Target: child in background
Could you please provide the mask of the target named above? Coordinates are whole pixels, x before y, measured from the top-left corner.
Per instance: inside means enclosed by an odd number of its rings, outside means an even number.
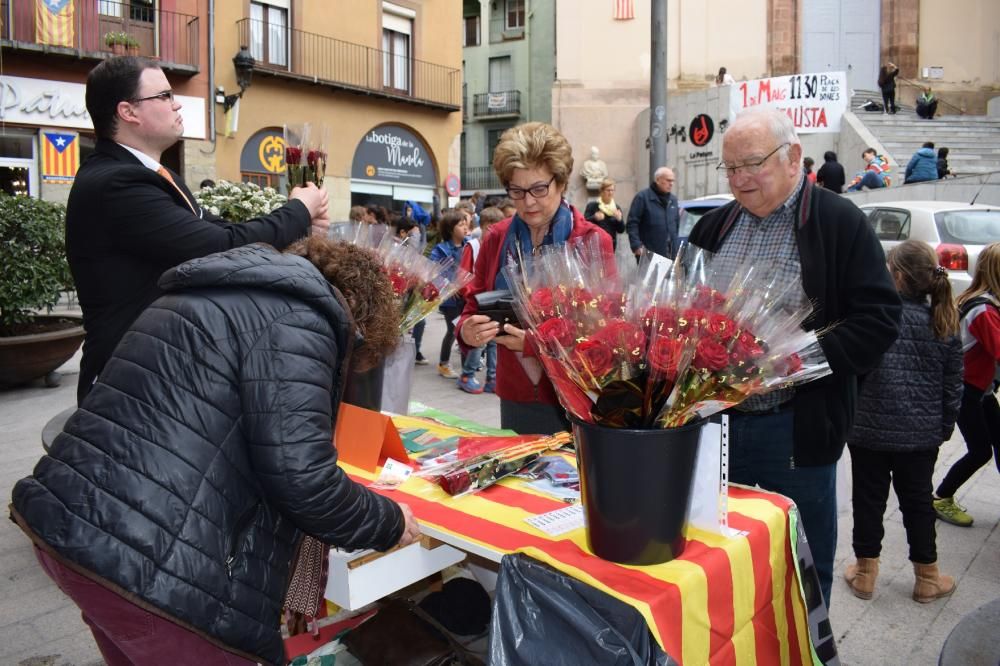
[[[888,165],[877,155],[877,151],[870,147],[863,151],[862,156],[866,163],[865,169],[857,173],[851,184],[848,188],[848,191],[859,191],[864,187],[871,189],[877,189],[887,186],[885,172],[888,171]]]
[[[457,384],[459,389],[472,393],[478,393],[482,392],[495,393],[496,375],[496,342],[492,339],[487,345],[468,351],[463,362],[462,372]],[[486,207],[480,214],[480,222],[481,238],[470,238],[463,251],[461,267],[472,274],[482,241],[486,236],[490,226],[504,219],[502,211],[496,207]],[[486,383],[481,387],[475,377],[481,363],[484,349],[486,353]]]
[[[463,211],[454,210],[444,214],[438,223],[439,236],[441,240],[430,253],[430,259],[442,264],[450,257],[453,261],[452,266],[446,274],[449,279],[454,279],[457,268],[460,264],[463,250],[469,230],[467,218]],[[461,313],[464,306],[464,300],[460,294],[456,294],[440,305],[439,310],[445,317],[447,328],[446,333],[442,341],[438,367],[439,374],[446,378],[454,379],[459,378],[449,365],[452,346],[454,342],[454,323]],[[470,392],[482,393],[482,386],[479,390]]]
[[[991,454],[1000,470],[1000,406],[994,393],[997,363],[1000,358],[1000,268],[1000,243],[992,243],[980,252],[971,285],[958,297],[964,369],[963,375],[964,389],[958,421],[959,428],[966,442],[967,453],[953,465],[937,488],[934,504],[938,519],[967,528],[973,524],[973,518],[955,500],[954,494],[976,471],[989,462]]]
[[[411,218],[403,216],[395,219],[392,226],[395,232],[396,241],[400,243],[406,242],[415,247],[421,252],[423,248],[423,235],[426,230]],[[415,355],[414,364],[427,366],[428,362],[421,352],[421,344],[426,321],[422,319],[412,328],[411,333],[415,346]]]
[[[497,206],[503,214],[503,219],[511,218],[516,212],[516,208],[512,200],[508,198],[503,198]]]
[[[936,254],[925,242],[908,240],[889,250],[887,263],[903,302],[899,336],[865,380],[859,396],[854,426],[848,439],[853,477],[853,547],[857,560],[846,568],[845,577],[854,595],[862,599],[872,599],[884,532],[883,518],[891,482],[899,502],[916,579],[912,597],[923,604],[948,595],[955,589],[954,579],[938,572],[932,477],[940,445],[951,437],[958,414],[961,392],[962,352],[957,333],[959,321],[946,271],[938,265]]]

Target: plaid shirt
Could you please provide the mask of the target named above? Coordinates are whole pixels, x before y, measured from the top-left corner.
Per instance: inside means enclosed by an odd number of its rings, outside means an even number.
[[[774,267],[775,275],[779,283],[798,285],[798,289],[789,289],[774,306],[783,309],[797,309],[808,305],[809,300],[801,286],[802,278],[801,266],[795,233],[795,214],[797,203],[806,182],[806,178],[800,178],[799,184],[781,206],[764,218],[759,218],[743,208],[715,257],[712,264],[723,288],[730,282],[739,266],[749,259],[754,263]],[[772,409],[790,400],[795,393],[792,387],[749,398],[736,408],[741,412],[760,412]]]

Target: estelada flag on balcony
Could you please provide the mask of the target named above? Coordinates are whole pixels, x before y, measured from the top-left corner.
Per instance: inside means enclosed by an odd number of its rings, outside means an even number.
[[[74,43],[74,0],[36,0],[36,43],[72,47]]]
[[[634,0],[613,0],[614,4],[614,14],[613,18],[616,20],[625,20],[634,19]]]
[[[42,180],[47,183],[73,183],[79,164],[79,139],[77,133],[50,131],[42,131]]]

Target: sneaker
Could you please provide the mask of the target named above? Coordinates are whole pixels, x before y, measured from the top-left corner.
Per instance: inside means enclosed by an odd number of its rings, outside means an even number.
[[[933,501],[934,508],[938,518],[944,521],[958,526],[967,527],[973,525],[973,518],[965,510],[962,506],[957,503],[953,497],[949,498],[935,499]]]
[[[489,393],[495,393],[495,389],[496,383],[494,379],[489,379],[491,380],[487,380],[484,386],[484,392]]]
[[[458,377],[458,376],[452,369],[449,364],[443,363],[438,365],[438,373],[443,377],[449,379],[454,379]]]
[[[474,376],[470,376],[462,375],[457,382],[457,387],[466,392],[472,394],[479,394],[485,391],[483,387]]]
[[[428,365],[429,361],[418,351],[415,358],[415,365]]]

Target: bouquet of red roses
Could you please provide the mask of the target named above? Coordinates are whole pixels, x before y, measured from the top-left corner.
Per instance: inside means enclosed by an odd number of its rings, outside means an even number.
[[[647,254],[637,266],[630,260],[617,262],[592,239],[557,246],[505,268],[518,313],[529,332],[529,340],[567,412],[581,421],[613,427],[639,428],[676,427],[733,406],[751,396],[823,376],[830,371],[814,333],[801,329],[812,308],[785,304],[798,302],[789,291],[799,285],[782,285],[771,271],[748,265],[740,266],[728,282],[712,268],[710,254],[689,246],[683,247],[675,263]]]
[[[424,256],[416,245],[412,245],[409,238],[400,242],[386,225],[372,225],[356,223],[339,223],[331,226],[329,237],[372,249],[381,258],[383,269],[389,278],[400,307],[400,334],[404,333],[435,310],[440,304],[464,288],[472,279],[472,274],[454,265],[451,260],[441,263],[434,262]],[[449,271],[454,269],[455,277],[448,278]]]

